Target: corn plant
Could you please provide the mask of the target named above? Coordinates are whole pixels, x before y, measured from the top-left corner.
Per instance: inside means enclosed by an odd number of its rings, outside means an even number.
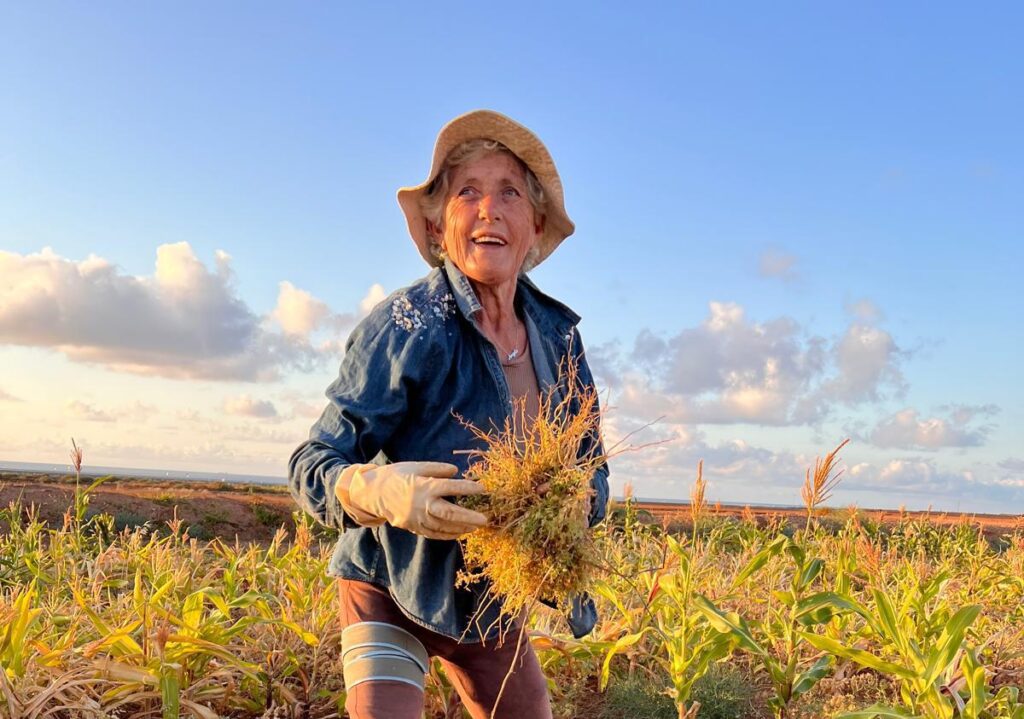
[[[559,614],[537,609],[529,620],[529,635],[548,677],[557,718],[600,715],[600,701],[589,689],[619,682],[672,694],[675,715],[696,719],[730,716],[696,685],[708,667],[728,663],[730,675],[749,679],[776,716],[802,719],[892,717],[924,719],[1024,719],[1024,528],[993,542],[965,523],[943,527],[927,518],[883,525],[855,512],[838,531],[817,520],[820,500],[835,483],[820,463],[807,489],[811,505],[795,534],[782,518],[759,527],[751,511],[745,522],[706,516],[702,475],[691,493],[690,527],[684,531],[644,521],[630,501],[598,531],[605,574],[596,592],[602,619],[591,636],[578,640],[567,637]],[[331,578],[325,576],[333,544],[304,514],[294,517],[294,539],[281,532],[258,544],[193,539],[182,522],[115,531],[112,518],[87,512],[89,488],[81,485],[62,525],[47,526],[33,509],[16,503],[0,512],[0,716],[10,719],[50,716],[166,716],[210,717],[337,716],[345,699],[339,660],[340,632]],[[461,712],[440,669],[427,696],[427,717],[453,719]],[[869,680],[865,691],[838,686],[858,678]]]
[[[824,636],[803,632],[803,638],[822,651],[898,678],[900,683],[900,696],[906,706],[899,708],[875,706],[865,710],[845,715],[846,719],[866,719],[873,716],[910,716],[931,719],[953,719],[956,707],[954,681],[961,657],[967,648],[965,642],[968,630],[983,608],[979,605],[966,606],[954,612],[940,596],[949,578],[946,572],[915,582],[914,589],[895,599],[888,590],[876,587],[871,591],[872,605],[866,606],[851,597],[833,596],[829,603],[838,611],[854,611],[865,620],[865,634],[878,643],[888,656],[884,657],[861,648]],[[984,698],[972,695],[970,701],[978,717]],[[978,681],[968,681],[966,688],[977,692]]]
[[[792,539],[780,537],[754,556],[734,580],[734,587],[748,580],[773,557],[783,553],[790,558],[792,565],[788,589],[771,591],[773,600],[766,619],[751,623],[735,612],[723,611],[705,597],[700,597],[695,606],[716,630],[734,639],[740,648],[752,654],[765,669],[773,684],[774,694],[768,702],[775,717],[785,717],[789,704],[810,689],[830,672],[834,658],[826,654],[810,664],[805,658],[803,629],[830,621],[834,613],[830,605],[834,595],[829,592],[808,593],[824,567],[824,560],[817,558],[808,559],[805,551]]]
[[[32,651],[29,641],[34,625],[39,622],[42,610],[34,605],[38,595],[37,587],[34,582],[22,592],[17,594],[12,604],[10,611],[0,614],[4,628],[0,634],[0,667],[9,678],[18,678],[25,674],[25,661]]]
[[[690,514],[692,530],[688,546],[671,535],[665,535],[661,567],[653,574],[644,572],[641,576],[650,578],[645,584],[646,596],[636,624],[608,649],[601,669],[600,684],[602,691],[608,684],[612,660],[618,653],[639,643],[649,635],[657,648],[654,659],[671,681],[670,693],[677,708],[679,719],[692,719],[698,716],[700,704],[691,700],[694,684],[707,673],[712,664],[725,658],[734,650],[733,639],[714,630],[695,608],[698,587],[711,581],[715,568],[709,561],[709,549],[715,546],[718,533],[713,531],[706,539],[698,541],[698,526],[706,506],[704,496],[706,487],[701,463],[691,495]],[[598,592],[613,605],[627,622],[636,615],[628,609],[618,594],[604,584],[598,586]]]

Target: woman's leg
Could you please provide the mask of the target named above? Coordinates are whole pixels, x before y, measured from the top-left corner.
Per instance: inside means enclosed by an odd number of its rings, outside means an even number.
[[[421,719],[424,705],[422,662],[427,661],[427,652],[408,627],[408,623],[385,589],[362,582],[339,579],[340,615],[343,628],[343,649],[347,695],[345,707],[351,719]]]
[[[537,657],[529,643],[528,637],[517,629],[510,631],[501,647],[492,640],[485,645],[475,644],[459,645],[455,651],[441,658],[446,674],[461,696],[473,719],[490,719],[492,712],[495,719],[550,719],[552,715],[546,681]]]

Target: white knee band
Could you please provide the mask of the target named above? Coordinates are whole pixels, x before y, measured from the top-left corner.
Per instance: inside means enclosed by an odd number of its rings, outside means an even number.
[[[429,670],[429,657],[423,645],[411,634],[402,628],[386,623],[368,621],[350,625],[342,631],[342,646],[343,672],[346,688],[351,688],[363,682],[387,680],[405,683],[424,689],[425,675]]]

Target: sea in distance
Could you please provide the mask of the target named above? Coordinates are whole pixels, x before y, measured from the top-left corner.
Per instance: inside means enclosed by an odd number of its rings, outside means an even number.
[[[235,483],[239,484],[286,485],[287,481],[285,477],[217,472],[162,470],[140,468],[110,467],[91,465],[83,468],[82,476],[92,478],[104,476],[139,479]],[[74,476],[74,471],[70,464],[56,464],[4,461],[0,460],[0,473],[9,472],[27,472],[63,476]],[[644,503],[673,505],[686,503],[679,500],[636,496],[634,500]],[[770,509],[791,509],[792,505],[749,502],[750,507]],[[620,502],[622,497],[616,497]]]
[[[82,477],[91,477],[112,476],[116,477],[163,480],[237,483],[244,484],[285,485],[287,480],[283,477],[215,472],[160,470],[138,468],[112,467],[90,465],[83,468]],[[27,472],[74,476],[74,471],[70,464],[58,464],[0,461],[0,472]]]

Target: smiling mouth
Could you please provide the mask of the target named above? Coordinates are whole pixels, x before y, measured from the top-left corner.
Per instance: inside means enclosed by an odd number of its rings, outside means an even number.
[[[493,246],[501,247],[507,245],[507,242],[502,238],[490,235],[483,235],[471,238],[474,245]]]

